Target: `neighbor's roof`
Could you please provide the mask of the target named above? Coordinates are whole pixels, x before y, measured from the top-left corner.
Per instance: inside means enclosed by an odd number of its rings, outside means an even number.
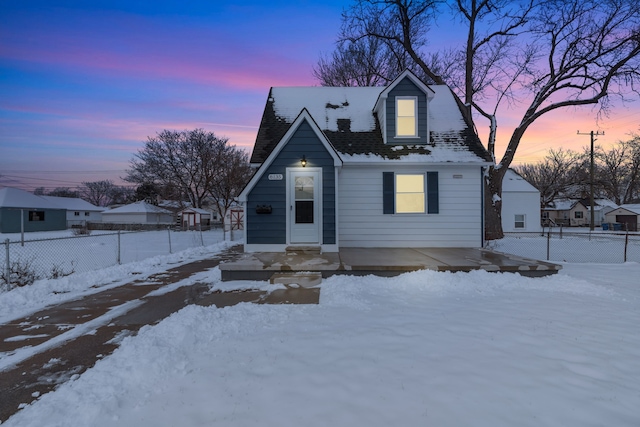
[[[40,196],[35,195],[26,191],[9,187],[0,189],[0,207],[5,208],[17,208],[40,209],[64,209],[48,200]]]
[[[82,199],[78,198],[61,197],[53,196],[42,196],[42,198],[50,201],[61,208],[71,211],[95,211],[100,212],[105,210],[105,208],[96,206]]]
[[[577,200],[565,199],[557,199],[552,202],[551,201],[551,205],[543,208],[545,210],[557,210],[561,211],[568,210],[572,209],[574,205],[579,202]]]
[[[103,212],[103,214],[115,214],[138,213],[160,213],[171,214],[173,213],[167,210],[142,201],[137,202],[109,210]]]
[[[384,159],[432,162],[490,162],[491,158],[463,113],[461,103],[446,85],[430,85],[435,94],[429,103],[428,114],[430,133],[430,142],[426,144],[384,144],[378,118],[373,110],[379,96],[387,87],[277,87],[271,88],[251,157],[251,163],[263,163],[304,108],[307,110],[320,129],[343,159],[350,162],[380,161]]]
[[[627,210],[635,213],[639,215],[640,215],[640,204],[624,204],[619,207],[621,207]]]
[[[198,208],[189,207],[180,211],[181,213],[186,212],[192,212],[197,213],[203,215],[209,215],[212,213],[211,212],[204,209]]]
[[[512,169],[508,169],[504,177],[502,185],[502,192],[524,192],[539,193],[539,190],[527,181],[520,175]]]

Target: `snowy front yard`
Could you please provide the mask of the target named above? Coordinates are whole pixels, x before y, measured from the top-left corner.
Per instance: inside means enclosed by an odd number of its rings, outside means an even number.
[[[393,278],[339,276],[323,280],[319,306],[243,304],[223,309],[189,306],[155,326],[144,327],[137,336],[125,338],[121,347],[78,378],[45,395],[5,422],[7,426],[287,426],[640,426],[640,304],[639,263],[610,265],[565,264],[561,273],[552,277],[533,279],[510,274],[414,272]],[[225,287],[234,284],[218,283],[219,271],[211,271],[212,286]],[[245,282],[235,286],[253,286]]]

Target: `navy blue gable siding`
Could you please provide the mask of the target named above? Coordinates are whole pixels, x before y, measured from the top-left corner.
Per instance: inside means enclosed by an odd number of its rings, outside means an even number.
[[[427,126],[427,98],[425,93],[419,88],[408,78],[404,78],[390,91],[386,103],[386,139],[388,143],[395,144],[404,144],[425,143],[429,143],[429,138]],[[418,102],[418,138],[396,138],[396,113],[395,108],[397,96],[417,96]]]
[[[287,193],[286,172],[287,167],[301,167],[300,160],[304,154],[307,161],[307,168],[314,167],[322,167],[322,190],[323,244],[336,244],[336,228],[335,207],[336,203],[335,186],[335,170],[333,159],[308,123],[303,121],[288,142],[261,177],[247,197],[247,244],[286,244],[286,233],[287,229],[286,218],[286,191]],[[256,214],[256,207],[260,205],[271,206],[271,214]],[[271,174],[281,174],[284,179],[271,181],[267,178]]]

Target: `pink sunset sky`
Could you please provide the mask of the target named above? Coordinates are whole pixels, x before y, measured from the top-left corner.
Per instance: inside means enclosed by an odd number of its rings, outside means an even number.
[[[331,53],[340,25],[341,12],[353,2],[347,0],[241,1],[46,1],[3,2],[0,11],[0,185],[32,190],[36,187],[75,187],[86,181],[109,179],[120,184],[130,161],[148,138],[165,129],[185,129],[202,128],[229,139],[232,144],[251,150],[269,90],[272,86],[318,86],[311,72],[321,53]],[[596,122],[596,111],[589,107],[552,113],[530,128],[516,155],[515,164],[536,162],[552,148],[563,147],[578,150],[589,144],[589,136],[578,136],[575,132],[604,131],[597,143],[607,147],[640,131],[640,101],[625,106],[617,105],[608,118]],[[502,149],[518,117],[516,111],[500,114],[500,145]],[[435,45],[446,45],[457,41],[441,29],[452,27],[448,17],[434,32]],[[482,121],[478,120],[481,139],[486,139]]]

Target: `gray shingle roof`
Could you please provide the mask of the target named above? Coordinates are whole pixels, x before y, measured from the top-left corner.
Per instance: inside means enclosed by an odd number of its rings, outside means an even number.
[[[271,88],[261,121],[251,159],[251,163],[262,163],[280,141],[303,108],[307,109],[319,127],[339,154],[348,156],[369,155],[377,156],[387,159],[401,159],[410,154],[432,155],[434,161],[453,161],[449,159],[464,154],[460,161],[473,159],[480,162],[491,162],[491,157],[479,140],[461,102],[446,85],[431,86],[435,93],[429,108],[430,132],[430,141],[426,144],[401,145],[384,143],[379,119],[373,109],[378,97],[385,87],[350,87],[346,88],[324,87],[299,87]],[[445,152],[450,155],[442,157]]]

